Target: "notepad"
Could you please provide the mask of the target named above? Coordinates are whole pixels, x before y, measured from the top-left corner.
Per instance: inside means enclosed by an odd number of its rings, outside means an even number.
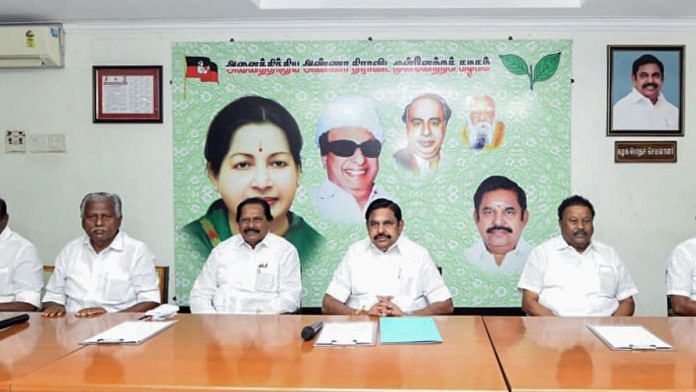
[[[137,345],[142,343],[160,332],[176,323],[178,320],[171,321],[126,321],[79,343],[84,345],[93,344],[116,344]]]
[[[442,339],[438,329],[433,319],[429,317],[390,317],[390,318],[380,318],[380,342],[383,344],[423,343],[441,343]]]
[[[637,350],[673,350],[673,347],[659,338],[642,326],[610,326],[588,325],[587,327],[612,350],[624,351]]]
[[[372,322],[334,322],[336,323],[325,322],[315,345],[316,346],[332,346],[371,345],[375,345],[375,335],[376,323]]]

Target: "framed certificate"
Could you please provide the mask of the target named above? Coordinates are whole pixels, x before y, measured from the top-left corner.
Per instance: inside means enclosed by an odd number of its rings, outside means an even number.
[[[93,123],[108,122],[162,123],[163,119],[162,110],[162,66],[93,66]]]

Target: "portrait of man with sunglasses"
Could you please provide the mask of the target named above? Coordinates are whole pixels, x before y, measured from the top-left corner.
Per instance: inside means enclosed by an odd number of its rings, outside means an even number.
[[[319,147],[323,166],[327,173],[327,177],[321,186],[316,190],[315,199],[318,212],[324,217],[333,221],[349,224],[359,224],[364,211],[371,201],[385,195],[374,185],[379,169],[379,158],[383,142],[383,131],[373,100],[359,96],[339,96],[331,101],[325,108],[318,122],[316,132],[316,141]]]
[[[427,175],[437,169],[441,159],[440,151],[444,140],[447,124],[451,115],[451,109],[441,96],[431,93],[427,93],[415,97],[404,109],[402,119],[406,126],[407,146],[395,152],[394,157],[398,166],[420,175]]]

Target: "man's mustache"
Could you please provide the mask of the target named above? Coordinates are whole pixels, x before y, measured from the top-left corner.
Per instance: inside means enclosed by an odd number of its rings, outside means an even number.
[[[381,238],[390,239],[393,237],[390,234],[386,233],[379,233],[372,238],[375,240],[377,240]]]
[[[646,88],[651,87],[657,89],[658,87],[658,85],[654,83],[647,83],[642,86],[644,88]]]
[[[255,228],[248,228],[244,230],[245,235],[246,234],[252,232],[259,234],[260,232],[260,230]]]
[[[491,233],[496,230],[503,230],[508,232],[509,233],[513,233],[513,231],[511,228],[503,226],[491,226],[493,227],[489,227],[486,231],[487,233]]]
[[[581,229],[579,229],[573,232],[573,236],[587,236],[588,234],[585,230]]]

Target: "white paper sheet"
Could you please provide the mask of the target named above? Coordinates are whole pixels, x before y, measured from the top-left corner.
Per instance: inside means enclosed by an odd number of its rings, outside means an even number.
[[[315,344],[317,346],[330,346],[353,345],[375,345],[375,333],[376,323],[372,322],[337,322],[335,323],[325,323]]]
[[[610,326],[588,325],[588,328],[594,333],[606,344],[613,350],[673,350],[672,346],[668,344],[653,334],[642,326]]]
[[[81,344],[125,344],[136,345],[141,343],[177,322],[177,320],[171,321],[126,321],[94,336],[79,343]]]

